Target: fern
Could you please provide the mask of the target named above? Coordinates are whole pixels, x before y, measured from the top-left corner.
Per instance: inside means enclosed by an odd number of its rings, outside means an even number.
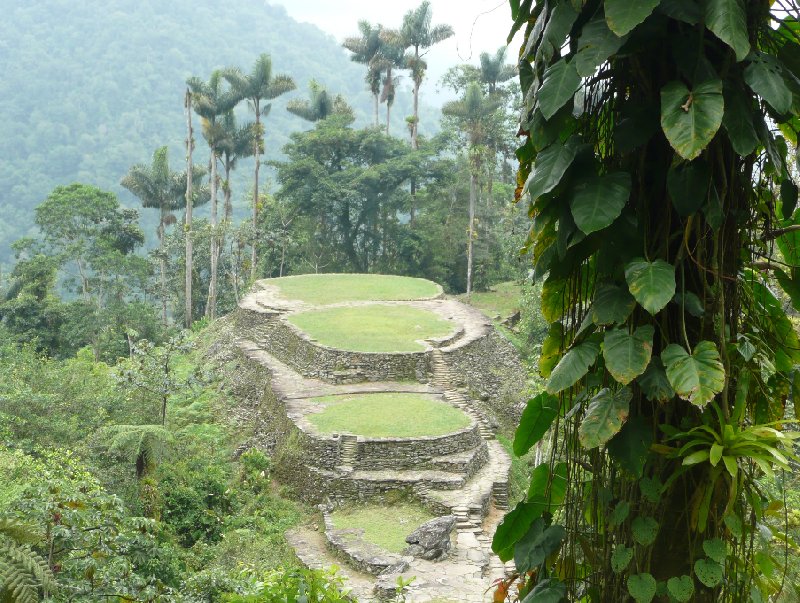
[[[159,425],[114,425],[102,429],[99,435],[108,439],[105,445],[110,453],[134,462],[136,466],[137,477],[141,477],[153,468],[165,457],[174,438],[169,431]]]
[[[31,544],[40,540],[40,535],[28,525],[10,518],[0,518],[0,601],[15,603],[36,603],[39,599],[39,590],[53,592],[57,586],[56,580],[45,559],[31,548]]]

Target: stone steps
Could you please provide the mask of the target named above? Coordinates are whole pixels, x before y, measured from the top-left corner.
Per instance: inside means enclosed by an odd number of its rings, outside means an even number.
[[[470,450],[461,452],[432,458],[429,462],[425,464],[424,468],[438,471],[442,471],[459,474],[468,478],[475,474],[488,460],[488,450],[485,444],[481,442],[481,445]]]
[[[339,464],[337,468],[338,469],[343,472],[352,472],[357,463],[358,451],[358,443],[357,436],[347,434],[343,434],[340,439]]]
[[[372,487],[371,489],[386,490],[397,489],[419,485],[438,491],[456,491],[463,487],[466,480],[462,476],[444,471],[426,470],[376,470],[372,471],[362,470],[355,470],[348,475],[347,479],[356,482],[361,482]]]

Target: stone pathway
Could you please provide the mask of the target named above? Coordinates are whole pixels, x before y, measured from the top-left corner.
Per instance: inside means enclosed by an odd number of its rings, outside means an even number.
[[[446,560],[435,562],[404,556],[410,565],[407,571],[376,576],[365,574],[343,563],[341,553],[337,556],[323,534],[309,527],[295,529],[286,534],[303,565],[313,568],[339,567],[357,601],[378,601],[392,594],[398,577],[413,579],[405,598],[411,603],[479,603],[492,600],[491,588],[494,581],[504,576],[505,567],[490,551],[491,538],[508,504],[508,478],[511,460],[496,438],[489,422],[465,392],[457,387],[455,376],[442,352],[486,336],[493,328],[480,312],[453,300],[439,299],[397,302],[345,302],[334,306],[359,306],[373,304],[402,304],[433,311],[457,324],[454,333],[445,338],[425,341],[430,363],[429,383],[380,381],[337,385],[318,379],[305,377],[264,349],[259,333],[287,314],[312,309],[310,304],[280,298],[276,287],[260,282],[257,290],[245,297],[240,305],[243,309],[256,312],[264,318],[251,333],[240,333],[236,343],[248,358],[267,368],[272,376],[271,386],[277,398],[283,401],[287,415],[300,430],[307,427],[306,415],[314,410],[309,398],[345,394],[392,392],[424,393],[437,396],[466,413],[472,420],[475,442],[471,448],[429,458],[425,465],[414,465],[413,469],[366,469],[359,466],[359,447],[362,437],[343,433],[338,442],[338,460],[335,471],[313,469],[320,480],[347,480],[357,491],[376,492],[408,484],[422,503],[439,513],[455,515],[456,521],[452,548]]]

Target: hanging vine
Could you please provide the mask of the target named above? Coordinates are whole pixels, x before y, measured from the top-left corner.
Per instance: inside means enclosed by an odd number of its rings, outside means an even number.
[[[799,190],[791,178],[800,119],[800,33],[797,6],[788,0],[510,0],[515,32],[524,30],[519,66],[525,104],[521,117],[517,201],[527,203],[532,228],[525,249],[532,257],[535,278],[543,279],[542,312],[551,324],[539,365],[547,390],[529,401],[514,439],[514,453],[523,455],[549,432],[555,434],[549,460],[533,469],[527,497],[508,513],[496,532],[492,548],[505,561],[513,560],[518,574],[498,585],[496,600],[515,597],[527,603],[649,601],[767,601],[782,590],[784,558],[768,542],[786,533],[766,520],[781,508],[759,487],[759,480],[785,470],[797,459],[784,411],[788,399],[800,400],[800,341],[773,287],[776,282],[800,310],[800,211],[796,211]]]

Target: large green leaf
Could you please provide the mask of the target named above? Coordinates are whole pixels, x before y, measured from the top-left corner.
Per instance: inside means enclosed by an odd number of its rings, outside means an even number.
[[[760,142],[753,123],[753,110],[751,100],[742,88],[727,82],[723,88],[725,108],[723,120],[723,124],[733,148],[736,153],[742,156],[747,156],[755,150]]]
[[[549,428],[559,411],[559,399],[545,392],[543,392],[529,400],[522,414],[519,425],[516,430],[513,445],[514,453],[518,456],[524,456],[532,446],[539,442]]]
[[[792,266],[788,274],[783,270],[779,268],[774,268],[773,273],[781,288],[789,297],[793,308],[797,311],[800,311],[800,269]]]
[[[549,192],[558,185],[566,171],[572,163],[581,145],[580,140],[575,135],[562,144],[558,139],[538,154],[532,170],[522,193],[528,192],[534,202],[542,195]]]
[[[590,340],[580,344],[569,350],[553,370],[546,386],[546,390],[551,394],[556,394],[572,386],[586,374],[595,361],[600,351],[600,346],[595,342]]]
[[[554,578],[547,578],[536,584],[532,590],[531,590],[520,603],[560,603],[564,600],[567,590],[565,584]]]
[[[563,58],[545,70],[542,83],[537,93],[538,105],[545,119],[551,119],[560,108],[564,106],[573,96],[580,84],[581,80],[574,63]]]
[[[492,543],[492,550],[504,561],[509,561],[513,556],[512,548],[527,532],[533,522],[540,516],[542,511],[539,505],[521,502],[513,510],[506,514],[502,521],[498,526],[495,532]]]
[[[627,589],[633,599],[638,603],[650,603],[656,595],[657,587],[657,583],[654,577],[647,572],[629,576],[627,583]]]
[[[550,325],[547,335],[542,344],[539,360],[539,371],[543,378],[549,377],[553,369],[557,364],[561,357],[561,349],[565,335],[564,328],[560,322],[555,322]]]
[[[673,205],[678,213],[682,216],[687,216],[699,210],[707,200],[711,179],[711,175],[707,162],[699,159],[691,162],[682,162],[671,167],[667,175],[667,188]]]
[[[637,516],[632,522],[631,527],[633,539],[641,546],[648,546],[652,545],[656,538],[659,530],[659,525],[657,521],[651,517]]]
[[[666,306],[675,294],[676,284],[674,267],[663,260],[657,260],[650,262],[637,257],[625,266],[625,277],[631,293],[636,300],[645,310],[654,315]]]
[[[578,74],[583,77],[591,76],[599,66],[616,53],[626,40],[626,36],[620,37],[610,30],[604,18],[598,17],[583,26],[578,43],[578,51],[574,60]]]
[[[661,402],[666,402],[676,394],[668,379],[661,359],[657,357],[653,357],[645,372],[636,379],[646,398],[652,401]]]
[[[619,432],[629,413],[630,401],[632,394],[630,389],[625,387],[614,393],[609,389],[605,388],[592,398],[583,420],[579,427],[579,439],[584,448],[591,449],[601,446]]]
[[[750,55],[749,62],[744,71],[744,78],[749,87],[779,113],[786,113],[792,108],[792,94],[784,79],[780,62],[774,56],[760,52],[755,52]]]
[[[634,553],[634,549],[626,546],[622,544],[618,544],[614,549],[611,558],[611,565],[613,573],[621,573],[627,568],[633,558]]]
[[[570,204],[572,215],[576,224],[581,231],[587,234],[604,229],[612,223],[620,214],[630,195],[631,185],[631,176],[626,172],[619,172],[593,178],[576,186]]]
[[[695,25],[701,21],[704,13],[702,5],[696,0],[662,0],[658,8],[659,12],[673,19],[685,22],[691,25]]]
[[[694,567],[695,574],[700,581],[706,586],[710,588],[714,588],[722,582],[723,576],[723,569],[721,565],[713,560],[703,558],[705,559],[699,559],[695,562]]]
[[[578,16],[578,13],[571,3],[566,1],[558,1],[555,5],[547,19],[542,36],[542,40],[535,54],[535,63],[540,63],[548,64],[553,57],[557,55]]]
[[[676,152],[685,159],[691,160],[697,157],[713,138],[721,125],[724,112],[724,103],[721,80],[711,80],[697,85],[691,92],[681,81],[674,81],[667,84],[661,89],[661,124],[663,132]]]
[[[650,324],[638,327],[632,335],[626,328],[607,330],[604,336],[603,349],[603,355],[606,368],[618,383],[626,385],[644,372],[650,361],[652,352],[654,329]]]
[[[552,323],[560,319],[565,311],[569,309],[566,305],[567,303],[567,282],[565,279],[556,277],[551,272],[543,284],[540,305],[543,317],[548,321]]]
[[[605,17],[609,27],[613,32],[619,36],[624,36],[645,20],[653,11],[661,0],[606,0],[604,4],[605,13]]]
[[[690,576],[686,575],[681,575],[683,576],[670,578],[667,582],[667,588],[668,592],[673,599],[679,603],[688,603],[694,594],[694,583]]]
[[[546,527],[542,518],[538,518],[523,537],[514,547],[514,559],[517,570],[522,573],[530,571],[541,565],[549,555],[557,551],[566,535],[565,527],[558,525],[551,525]]]
[[[536,467],[531,473],[531,478],[527,494],[528,501],[545,501],[547,511],[552,507],[558,507],[563,503],[566,495],[567,477],[567,464],[562,462],[556,464],[551,472],[550,463],[543,463]],[[548,494],[548,485],[549,487],[549,497]]]
[[[706,5],[705,18],[707,28],[734,50],[737,61],[743,61],[750,51],[750,45],[747,27],[745,5],[744,0],[708,0]]]
[[[662,353],[661,357],[666,368],[666,373],[670,383],[679,396],[702,408],[717,394],[721,392],[724,386],[725,378],[725,372],[716,345],[710,341],[700,341],[691,355],[681,346],[677,344],[670,344]]]
[[[607,447],[610,456],[624,469],[636,477],[641,477],[648,454],[654,438],[651,427],[641,415],[632,418],[625,423],[619,432],[608,442]]]
[[[634,309],[636,302],[627,289],[610,283],[606,283],[597,287],[594,299],[592,303],[591,316],[593,322],[598,325],[620,324],[624,322]]]

